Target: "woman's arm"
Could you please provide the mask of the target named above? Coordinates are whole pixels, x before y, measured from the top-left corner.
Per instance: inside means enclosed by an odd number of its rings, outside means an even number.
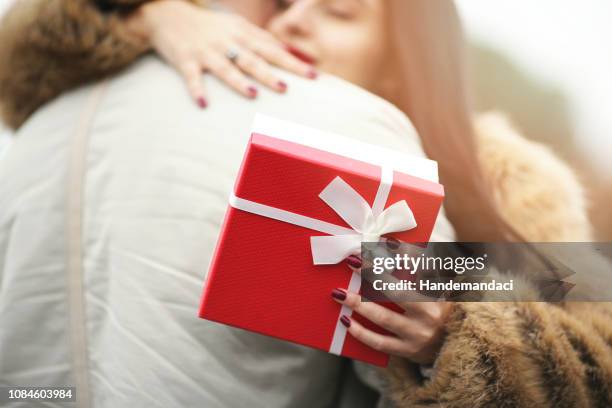
[[[458,305],[447,326],[447,337],[436,362],[431,380],[423,380],[413,365],[402,359],[393,359],[386,376],[390,382],[392,398],[402,407],[440,406],[445,407],[472,407],[495,406],[530,407],[539,406],[562,407],[612,407],[612,303],[570,303],[563,307],[542,303],[516,303],[468,303]]]
[[[24,0],[16,2],[0,22],[0,109],[3,119],[9,127],[18,128],[35,109],[65,90],[115,72],[129,64],[148,49],[147,43],[133,32],[129,32],[121,21],[122,15],[148,0]]]
[[[416,366],[405,359],[395,359],[386,374],[392,389],[391,395],[401,406],[480,407],[484,406],[539,407],[585,407],[612,406],[612,303],[575,303],[557,304],[530,302],[458,303],[446,324],[446,337],[436,360],[433,374],[429,380],[423,379]],[[479,116],[476,126],[480,151],[480,162],[503,214],[529,242],[592,241],[582,188],[570,168],[542,146],[524,139],[498,114]]]
[[[187,3],[183,0],[158,0],[141,6],[125,20],[127,27],[149,41],[153,50],[158,54],[182,76],[192,99],[203,108],[207,105],[206,94],[202,80],[202,72],[208,72],[216,76],[237,92],[248,98],[256,98],[258,91],[257,82],[279,93],[286,92],[287,84],[271,69],[272,64],[292,73],[313,79],[317,76],[315,68],[300,60],[289,52],[283,44],[268,32],[255,25],[241,15],[210,10]],[[273,0],[262,0],[255,3],[262,5],[261,2],[275,4]],[[249,18],[258,18],[254,14]]]
[[[370,320],[395,334],[396,338],[377,335],[356,324],[349,324],[349,332],[363,342],[395,356],[383,375],[388,382],[390,394],[398,407],[612,407],[612,303],[575,303],[556,304],[537,302],[458,303],[451,312],[442,302],[405,305],[406,314],[401,315],[379,307],[373,302],[361,303],[358,295],[342,292],[340,301]],[[478,119],[477,127],[481,164],[503,214],[529,242],[592,241],[581,187],[571,169],[542,146],[524,139],[497,115],[488,115]],[[434,365],[430,378],[424,378],[415,362]],[[538,291],[526,284],[515,293],[520,300],[523,290],[532,298]],[[353,267],[360,267],[360,262],[353,261]],[[582,274],[595,273],[587,270]]]
[[[256,81],[278,92],[284,92],[287,86],[272,70],[270,65],[275,65],[298,75],[312,78],[316,77],[316,71],[289,53],[282,44],[268,33],[238,16],[194,6],[204,0],[23,0],[16,3],[0,23],[0,115],[9,127],[17,128],[40,106],[66,90],[113,73],[128,65],[149,49],[153,49],[183,76],[192,99],[202,107],[207,105],[202,79],[202,71],[209,71],[240,93],[251,98],[257,95]]]

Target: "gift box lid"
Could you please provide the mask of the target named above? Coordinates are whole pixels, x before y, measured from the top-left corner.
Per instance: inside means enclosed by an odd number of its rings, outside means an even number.
[[[331,132],[302,125],[293,122],[271,117],[263,114],[257,114],[252,125],[251,134],[259,134],[302,145],[379,166],[383,164],[399,172],[436,183],[439,183],[437,162],[426,158],[367,143]]]

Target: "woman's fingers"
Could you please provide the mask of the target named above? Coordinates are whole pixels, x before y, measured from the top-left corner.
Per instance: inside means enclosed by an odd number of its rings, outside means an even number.
[[[241,94],[250,98],[255,98],[258,92],[253,81],[257,81],[279,92],[285,91],[287,85],[276,76],[271,66],[274,65],[297,74],[312,78],[316,77],[316,71],[309,65],[301,61],[286,50],[282,44],[269,33],[238,16],[198,7],[187,2],[152,2],[136,23],[142,24],[154,50],[178,70],[185,79],[191,97],[202,107],[207,105],[201,74],[204,69],[217,77]]]
[[[416,291],[412,291],[408,293],[401,291],[384,289],[384,290],[377,291],[379,296],[376,300],[379,300],[384,297],[383,301],[389,301],[395,303],[406,310],[416,303],[429,301],[432,299],[425,296]],[[371,263],[363,265],[363,261],[358,255],[350,255],[346,260],[347,264],[352,271],[358,273],[366,280],[371,283],[375,280],[379,280],[383,284],[389,284],[398,285],[401,281],[390,273],[376,274],[369,274],[361,275],[362,268],[372,268]]]
[[[301,61],[286,50],[280,45],[276,43],[272,43],[265,41],[259,41],[255,40],[250,42],[247,46],[257,54],[269,63],[293,73],[307,78],[314,79],[318,76],[316,69],[312,66]]]
[[[358,340],[380,351],[409,358],[416,362],[427,363],[433,360],[444,339],[446,317],[444,312],[449,305],[440,305],[440,302],[429,304],[428,316],[418,315],[407,316],[393,311],[371,302],[361,302],[361,297],[357,294],[340,289],[335,289],[332,293],[332,297],[338,302],[349,307],[365,318],[395,334],[397,337],[382,335],[366,328],[353,319],[347,316],[341,316],[341,322],[349,329],[349,333]]]
[[[357,293],[349,292],[340,288],[332,290],[331,296],[334,300],[358,313],[365,318],[395,334],[398,337],[386,336],[367,329],[353,319],[345,315],[341,317],[341,322],[347,327],[350,334],[360,341],[373,348],[387,353],[409,358],[416,362],[425,364],[433,361],[444,340],[446,323],[452,310],[452,304],[445,302],[402,302],[401,306],[406,310],[408,314],[401,314],[373,302],[362,302],[361,296]],[[360,272],[362,267],[369,267],[363,264],[362,259],[356,256],[351,256],[347,259],[347,263],[354,272]],[[389,274],[388,279],[396,279]]]
[[[179,71],[184,78],[186,82],[189,93],[192,98],[201,108],[205,108],[208,105],[203,84],[202,83],[202,74],[200,66],[194,59],[190,61],[185,61],[178,66]]]
[[[241,70],[224,56],[216,55],[208,55],[204,64],[207,69],[231,87],[244,96],[251,98],[255,98],[258,93],[257,89]],[[240,53],[238,57],[240,59]]]
[[[347,265],[354,271],[360,274],[360,270],[363,264],[361,257],[360,257],[356,255],[350,255],[346,260]]]
[[[245,46],[252,50],[268,62],[295,74],[313,79],[317,77],[317,72],[313,66],[302,61],[285,49],[284,45],[270,33],[253,25],[249,24],[247,30],[248,36],[242,39]]]
[[[287,84],[278,77],[274,73],[270,66],[262,59],[256,55],[244,49],[235,60],[235,64],[245,73],[257,81],[270,88],[278,92],[285,92],[287,88]]]
[[[390,336],[383,335],[367,329],[354,319],[347,316],[342,316],[341,321],[347,328],[349,333],[358,340],[374,349],[385,353],[403,356],[407,356],[410,354],[409,345],[400,339]]]
[[[359,294],[352,293],[339,288],[332,291],[332,296],[337,302],[345,305],[369,320],[382,327],[394,333],[400,337],[405,337],[410,335],[412,322],[403,315],[382,306],[373,302],[362,302]]]

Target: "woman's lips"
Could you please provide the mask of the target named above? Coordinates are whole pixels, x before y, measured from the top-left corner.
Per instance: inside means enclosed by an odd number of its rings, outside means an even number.
[[[303,51],[297,48],[290,45],[286,45],[287,51],[288,51],[293,55],[304,62],[311,65],[314,65],[316,61],[315,59]]]

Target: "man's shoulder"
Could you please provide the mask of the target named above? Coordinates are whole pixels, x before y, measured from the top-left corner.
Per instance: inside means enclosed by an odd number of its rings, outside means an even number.
[[[283,73],[285,80],[291,85],[291,91],[281,98],[264,102],[264,105],[269,104],[271,109],[278,111],[299,122],[305,122],[314,127],[319,127],[341,133],[345,130],[352,131],[365,127],[379,129],[379,131],[403,134],[405,138],[417,138],[416,132],[406,115],[389,102],[353,84],[332,75],[324,74],[314,81]]]
[[[381,144],[391,148],[399,148],[403,145],[414,154],[423,154],[417,134],[408,118],[397,108],[385,100],[344,80],[325,73],[315,80],[303,78],[278,70],[277,74],[289,84],[287,92],[281,95],[262,86],[256,100],[250,100],[240,95],[214,76],[206,75],[202,77],[210,104],[206,109],[199,109],[189,97],[182,79],[173,69],[155,57],[149,56],[111,80],[102,116],[120,117],[121,123],[141,121],[145,118],[156,118],[157,126],[168,126],[173,123],[185,132],[195,129],[206,131],[223,129],[230,138],[236,133],[247,133],[254,116],[259,113],[358,138],[367,142]],[[158,117],[180,118],[181,124],[175,120],[160,121]],[[119,111],[115,106],[126,106],[125,111]],[[189,122],[191,126],[181,126]]]
[[[210,75],[202,75],[210,104],[207,109],[201,109],[190,99],[183,81],[173,68],[154,56],[147,56],[112,78],[106,80],[104,94],[97,107],[95,122],[101,125],[92,127],[92,132],[104,132],[118,136],[105,138],[110,143],[114,140],[119,141],[126,136],[133,138],[134,133],[151,132],[158,134],[168,133],[197,134],[205,140],[209,137],[217,137],[220,131],[226,137],[240,143],[247,137],[250,125],[255,115],[260,113],[341,134],[392,148],[407,148],[412,154],[422,154],[417,135],[409,120],[402,112],[383,99],[345,81],[330,75],[322,75],[316,80],[305,79],[280,71],[276,71],[290,86],[283,96],[261,86],[258,99],[250,100],[240,95],[218,79]],[[74,122],[80,113],[79,108],[87,102],[87,95],[101,85],[97,82],[66,94],[45,106],[28,121],[38,126],[24,126],[27,134],[34,129],[43,130],[45,123],[53,123],[55,128],[61,128],[61,119]],[[72,126],[66,122],[66,128]]]

